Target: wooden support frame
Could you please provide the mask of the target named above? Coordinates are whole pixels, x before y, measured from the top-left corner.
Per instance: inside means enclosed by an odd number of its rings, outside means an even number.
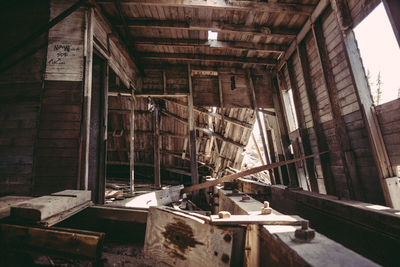
[[[227,49],[243,50],[260,51],[268,52],[273,53],[282,53],[288,48],[286,45],[276,44],[259,44],[246,42],[234,41],[206,40],[183,39],[161,38],[143,38],[135,41],[136,46],[140,49],[140,47],[154,46],[155,45],[163,47],[163,46],[184,47],[205,47]]]
[[[215,1],[193,0],[189,1],[185,0],[184,1],[164,0],[124,0],[124,5],[156,6],[175,7],[180,8],[184,7],[189,8],[204,8],[210,10],[218,10],[245,11],[247,12],[257,10],[264,12],[282,13],[295,14],[310,15],[315,6],[313,5],[291,4],[271,2],[266,2],[254,3],[250,1],[231,1],[227,2],[223,1]],[[101,0],[97,2],[100,4],[106,4],[113,0]]]
[[[256,97],[255,90],[252,77],[251,72],[250,70],[247,70],[247,76],[249,87],[253,108],[255,112],[256,117],[259,128],[261,138],[263,146],[265,157],[266,163],[269,164],[271,163],[270,156],[266,142],[264,129],[263,128],[261,119],[259,114],[259,110]],[[275,178],[273,172],[269,171],[270,178],[273,185],[276,184]]]
[[[84,53],[85,62],[84,75],[85,78],[84,83],[84,88],[83,111],[82,125],[81,142],[81,153],[79,162],[84,162],[81,166],[79,175],[80,179],[80,188],[86,190],[88,189],[89,179],[89,154],[90,132],[91,106],[92,84],[92,74],[93,52],[93,43],[94,9],[90,8],[85,12],[86,18]]]
[[[313,154],[285,161],[268,164],[250,169],[240,172],[225,176],[221,178],[195,185],[190,186],[183,189],[183,192],[187,193],[195,191],[213,186],[226,182],[229,182],[239,178],[245,177],[245,176],[257,173],[262,171],[269,170],[282,166],[301,161],[306,159],[315,157],[319,155],[327,153],[327,151],[325,151],[325,152]]]
[[[189,86],[188,107],[188,126],[190,149],[190,155],[191,165],[190,163],[191,169],[191,179],[192,185],[196,185],[199,183],[198,168],[197,160],[196,145],[196,131],[194,111],[193,94],[192,80],[191,73],[191,67],[189,63],[187,66],[187,70]],[[198,197],[195,193],[194,198]]]
[[[141,29],[164,30],[193,30],[204,31],[211,30],[211,31],[229,34],[244,34],[256,36],[267,36],[271,38],[275,37],[282,38],[294,38],[296,35],[297,29],[272,27],[268,25],[262,27],[246,26],[238,24],[229,24],[224,22],[214,21],[203,21],[195,20],[191,21],[165,20],[154,20],[132,19],[127,21],[126,25],[128,28]],[[125,24],[120,24],[116,27],[125,28]],[[112,21],[116,21],[115,19],[111,19]]]
[[[275,89],[273,95],[273,101],[277,118],[281,138],[280,139],[282,143],[283,148],[284,160],[294,159],[289,150],[290,140],[289,138],[288,127],[286,123],[285,114],[283,108],[283,104],[281,96],[280,88],[279,84],[284,81],[280,81],[278,74],[276,78],[272,82],[273,86]],[[294,163],[289,165],[285,166],[287,171],[288,181],[283,181],[285,185],[293,186],[295,181],[297,181],[297,176]]]
[[[130,154],[129,152],[130,172],[130,190],[131,194],[133,194],[135,190],[134,182],[135,178],[134,164],[135,162],[135,150],[134,146],[135,136],[135,99],[133,95],[130,99],[131,103],[130,124],[130,136],[129,143],[130,149],[129,147]]]
[[[294,75],[294,69],[292,60],[287,61],[287,69],[289,77],[290,82],[290,86],[293,91],[293,97],[299,129],[299,136],[301,140],[303,153],[308,154],[312,153],[312,150],[307,126],[306,125],[304,113],[303,106],[301,102],[300,92]],[[319,192],[318,186],[314,170],[315,170],[314,163],[313,159],[309,159],[305,161],[308,177],[309,183],[312,191]],[[302,67],[302,74],[304,78],[305,87],[307,92],[307,98],[309,98],[309,93],[312,89],[311,88],[311,81],[304,71]],[[316,110],[316,106],[312,106],[310,102],[310,106]],[[316,112],[315,115],[319,115]],[[310,112],[313,113],[313,111]]]
[[[237,63],[242,64],[251,64],[265,66],[274,66],[278,63],[275,59],[261,58],[256,58],[252,57],[246,58],[240,57],[224,56],[220,55],[218,56],[202,54],[193,54],[171,53],[164,53],[146,52],[141,54],[142,59],[149,60],[165,61],[172,60],[182,61],[188,63],[196,62],[201,61],[216,63],[228,63],[233,64]]]
[[[161,188],[160,167],[161,158],[160,153],[160,144],[161,140],[160,135],[160,123],[159,108],[157,104],[155,104],[155,107],[153,113],[153,129],[154,133],[153,140],[153,147],[154,167],[154,183],[156,188]]]

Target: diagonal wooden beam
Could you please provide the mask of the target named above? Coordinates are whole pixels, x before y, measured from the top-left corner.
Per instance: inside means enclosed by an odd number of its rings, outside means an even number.
[[[118,27],[126,27],[130,29],[136,29],[179,30],[192,30],[207,31],[209,30],[221,33],[225,33],[244,34],[265,36],[272,37],[277,37],[294,38],[299,30],[294,28],[282,28],[267,26],[249,26],[238,24],[233,24],[217,21],[202,21],[198,20],[192,21],[161,20],[139,19],[128,19],[121,24],[116,22],[116,19],[111,19],[111,22]]]
[[[140,50],[141,47],[157,46],[158,47],[162,46],[185,47],[190,47],[194,48],[199,47],[220,48],[229,49],[248,50],[268,52],[275,53],[281,53],[285,51],[288,47],[287,45],[275,44],[265,44],[248,42],[232,41],[203,40],[189,39],[158,38],[144,38],[142,37],[135,41],[136,47]]]
[[[236,63],[241,64],[252,64],[268,66],[274,66],[277,64],[277,60],[274,59],[260,58],[234,57],[230,56],[219,56],[200,54],[190,54],[168,53],[141,53],[141,58],[148,60],[176,60],[188,62],[199,61],[211,62],[220,63],[228,63],[232,64]]]
[[[209,187],[226,182],[229,182],[242,177],[260,172],[262,171],[269,170],[282,166],[286,165],[300,161],[310,158],[312,158],[326,153],[329,151],[324,151],[326,152],[317,153],[310,155],[297,158],[290,160],[279,162],[277,162],[253,168],[237,173],[236,173],[222,177],[223,178],[216,179],[212,181],[208,181],[200,184],[187,187],[186,187],[182,190],[184,193],[188,193]]]
[[[144,7],[147,6],[172,7],[203,8],[212,10],[245,11],[247,12],[252,11],[282,13],[295,14],[310,15],[314,8],[314,5],[272,2],[246,1],[204,0],[122,0],[123,5],[126,6],[139,5]],[[113,0],[98,0],[98,4],[106,4],[111,2]]]

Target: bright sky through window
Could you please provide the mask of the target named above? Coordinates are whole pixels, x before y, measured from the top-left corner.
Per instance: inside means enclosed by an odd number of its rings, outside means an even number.
[[[218,32],[214,32],[209,30],[208,33],[208,40],[213,41],[213,40],[217,40],[218,34]]]
[[[382,92],[380,104],[396,99],[398,97],[400,85],[400,76],[399,72],[400,66],[400,50],[391,25],[384,7],[382,3],[381,3],[358,26],[354,30],[366,73],[369,69],[370,75],[370,80],[372,95],[376,94],[376,83],[378,74],[380,71],[382,83]]]

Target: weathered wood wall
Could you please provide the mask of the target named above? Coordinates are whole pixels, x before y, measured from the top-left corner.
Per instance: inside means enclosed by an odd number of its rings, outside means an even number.
[[[188,78],[186,65],[176,65],[167,67],[165,69],[155,68],[148,68],[144,69],[143,85],[141,90],[137,94],[177,94],[188,93]],[[227,69],[224,68],[216,70],[220,75],[224,107],[253,108],[249,85],[249,79],[247,78],[245,70],[235,69]],[[193,85],[194,103],[196,106],[211,107],[211,106],[220,107],[219,87],[218,76],[200,75],[193,75]],[[270,74],[267,72],[254,72],[252,75],[257,101],[258,108],[273,108],[271,84],[270,83]],[[163,72],[165,72],[166,84],[166,92],[164,92],[163,81]],[[201,67],[192,66],[192,70],[201,70]]]
[[[7,194],[30,194],[32,188],[35,150],[35,145],[38,132],[38,123],[41,105],[42,85],[42,79],[45,63],[47,39],[47,33],[26,45],[15,54],[7,53],[12,48],[27,37],[41,26],[47,23],[49,16],[49,5],[47,0],[39,1],[23,1],[4,4],[0,12],[0,26],[2,34],[0,45],[1,56],[0,65],[0,189],[0,195]],[[4,68],[13,65],[6,70]],[[4,59],[5,55],[10,57]]]
[[[308,149],[314,152],[318,150],[329,149],[329,158],[322,161],[318,159],[314,160],[315,169],[308,168],[308,177],[312,178],[309,171],[314,171],[314,175],[317,180],[319,192],[324,193],[321,184],[322,178],[325,178],[325,184],[328,193],[347,198],[363,200],[374,203],[384,203],[383,197],[379,182],[379,177],[373,156],[358,94],[346,52],[345,45],[336,15],[328,5],[328,6],[298,45],[298,49],[288,58],[288,62],[280,72],[280,88],[284,90],[292,88],[294,92],[298,118],[301,134],[302,128],[306,130],[306,134],[302,136],[304,152]],[[353,16],[366,16],[359,14],[360,10],[352,12]],[[328,162],[329,168],[325,168],[320,164]]]
[[[41,195],[67,189],[78,189],[79,157],[82,113],[83,83],[83,68],[85,13],[85,9],[82,7],[49,30],[49,41],[47,53],[44,88],[41,102],[42,106],[40,114],[37,150],[35,158],[36,163],[34,185],[34,194]],[[55,17],[74,3],[67,0],[65,1],[50,1],[50,19]]]
[[[396,167],[400,165],[400,98],[387,103],[380,105],[376,107],[377,115],[388,154],[395,173],[397,172]]]

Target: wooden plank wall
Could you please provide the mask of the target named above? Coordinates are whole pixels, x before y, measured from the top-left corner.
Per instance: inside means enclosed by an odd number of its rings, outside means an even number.
[[[165,72],[167,84],[167,93],[170,94],[188,93],[188,81],[186,65],[175,65],[165,69],[153,68],[144,68],[144,74],[142,88],[138,93],[143,94],[163,94],[163,71]],[[224,106],[231,107],[252,108],[248,79],[244,70],[234,69],[221,69],[220,72],[221,83],[223,92]],[[218,76],[200,76],[196,75],[192,77],[193,83],[194,105],[199,106],[208,107],[213,106],[220,107],[218,85]],[[270,83],[270,75],[266,72],[261,74],[257,72],[252,74],[257,102],[259,108],[273,108],[271,84]],[[234,79],[235,87],[232,91],[231,80]],[[191,67],[196,70],[196,66]]]
[[[25,46],[17,53],[10,57],[0,61],[0,69],[14,62],[20,57],[27,54],[31,54],[4,72],[0,71],[0,195],[11,194],[27,195],[31,193],[33,178],[34,159],[36,138],[38,133],[37,129],[40,110],[40,100],[42,92],[42,79],[46,53],[47,34],[43,34],[38,38]],[[49,16],[49,5],[47,0],[30,1],[26,0],[7,4],[1,9],[0,21],[2,36],[0,44],[0,55],[2,56],[19,42],[28,37],[31,33],[47,23]]]
[[[42,106],[40,115],[38,141],[37,146],[35,176],[33,193],[39,195],[47,194],[65,189],[74,189],[78,188],[79,159],[83,92],[83,48],[85,17],[85,8],[80,8],[49,31],[49,44],[47,52],[45,80],[42,98]],[[70,0],[50,2],[50,17],[53,18],[73,4]],[[64,64],[57,64],[56,61],[63,61]]]
[[[398,173],[396,169],[397,166],[400,166],[400,99],[397,99],[390,102],[380,105],[376,107],[377,115],[388,154],[392,165],[394,169],[394,173]]]
[[[332,71],[334,82],[333,86],[339,105],[341,115],[344,120],[346,131],[350,141],[350,150],[354,153],[356,168],[362,187],[357,189],[363,191],[367,202],[378,203],[385,203],[380,188],[378,173],[373,157],[356,90],[346,58],[346,52],[336,16],[329,6],[316,22],[321,28],[326,50],[328,54],[328,66]],[[320,121],[324,137],[327,141],[330,152],[329,154],[330,166],[333,176],[337,194],[341,197],[350,198],[351,186],[350,179],[346,176],[345,163],[341,154],[341,144],[337,134],[336,123],[333,118],[332,108],[322,71],[321,62],[319,61],[315,38],[310,29],[302,42],[306,49],[307,70],[311,83],[312,94],[307,97],[315,97],[317,105],[316,119]],[[311,119],[310,107],[305,94],[304,79],[298,57],[296,50],[289,59],[292,63],[296,85],[299,91],[301,107],[297,107],[303,112],[305,122],[309,135],[309,140],[313,153],[317,149],[314,132],[310,130],[313,126]],[[322,173],[320,163],[317,159],[315,162],[317,179],[321,177]],[[290,85],[290,80],[288,76],[287,66],[283,69],[286,82]],[[355,15],[360,15],[355,11]]]
[[[360,177],[367,201],[378,203],[383,203],[379,182],[377,169],[376,167],[368,138],[366,127],[363,120],[361,108],[358,102],[355,88],[345,55],[345,48],[341,37],[341,33],[335,15],[332,11],[327,11],[322,18],[323,22],[322,27],[327,44],[327,48],[333,74],[335,77],[335,82],[343,117],[346,124],[347,131],[350,138],[351,146],[354,152]]]
[[[357,26],[378,4],[382,2],[381,0],[347,0],[353,22],[353,27]]]

